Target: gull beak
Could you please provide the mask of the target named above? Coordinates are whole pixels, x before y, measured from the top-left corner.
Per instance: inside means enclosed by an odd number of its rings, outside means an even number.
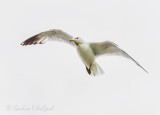
[[[70,41],[70,42],[74,42],[74,38],[73,37]]]
[[[76,41],[75,38],[73,38],[69,41],[72,42],[76,45],[78,46],[79,45]]]

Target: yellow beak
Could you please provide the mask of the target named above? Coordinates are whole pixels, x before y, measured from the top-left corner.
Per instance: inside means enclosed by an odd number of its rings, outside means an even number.
[[[70,42],[74,42],[74,38],[73,37],[70,41]]]
[[[78,46],[80,44],[76,42],[75,38],[73,38],[69,41],[72,42]]]

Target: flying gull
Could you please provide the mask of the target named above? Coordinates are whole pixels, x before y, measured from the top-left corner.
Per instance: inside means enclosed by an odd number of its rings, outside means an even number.
[[[74,37],[61,30],[56,29],[52,29],[52,30],[47,31],[39,33],[39,34],[33,36],[21,43],[22,46],[30,45],[35,44],[42,44],[46,42],[47,41],[57,40],[64,41],[75,47],[76,47],[78,53],[81,59],[84,64],[89,75],[97,76],[98,75],[102,75],[104,72],[100,66],[96,63],[95,58],[99,56],[104,54],[119,55],[132,60],[133,61],[146,72],[148,73],[142,66],[129,55],[123,50],[118,47],[119,46],[114,43],[109,41],[99,42],[86,42],[80,38],[78,37]]]

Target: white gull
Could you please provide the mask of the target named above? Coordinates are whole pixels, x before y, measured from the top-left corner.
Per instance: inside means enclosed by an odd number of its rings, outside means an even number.
[[[89,75],[91,75],[95,76],[100,75],[104,73],[100,66],[96,63],[95,59],[96,57],[104,54],[119,55],[127,58],[132,60],[133,61],[146,72],[148,73],[143,67],[123,50],[118,47],[119,46],[114,43],[109,41],[99,42],[86,42],[80,38],[78,37],[74,37],[61,30],[56,29],[52,29],[52,30],[47,31],[39,33],[39,34],[33,36],[21,43],[21,45],[24,45],[41,44],[45,43],[47,41],[57,40],[61,40],[66,42],[76,47],[78,53],[81,59],[84,64]]]

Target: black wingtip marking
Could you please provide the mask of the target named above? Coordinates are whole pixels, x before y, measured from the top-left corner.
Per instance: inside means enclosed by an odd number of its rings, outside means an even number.
[[[33,45],[38,44],[37,40],[40,39],[38,37],[38,33],[37,35],[35,35],[21,43],[20,45],[24,46],[29,45],[35,44]],[[41,41],[40,44],[42,44]]]

